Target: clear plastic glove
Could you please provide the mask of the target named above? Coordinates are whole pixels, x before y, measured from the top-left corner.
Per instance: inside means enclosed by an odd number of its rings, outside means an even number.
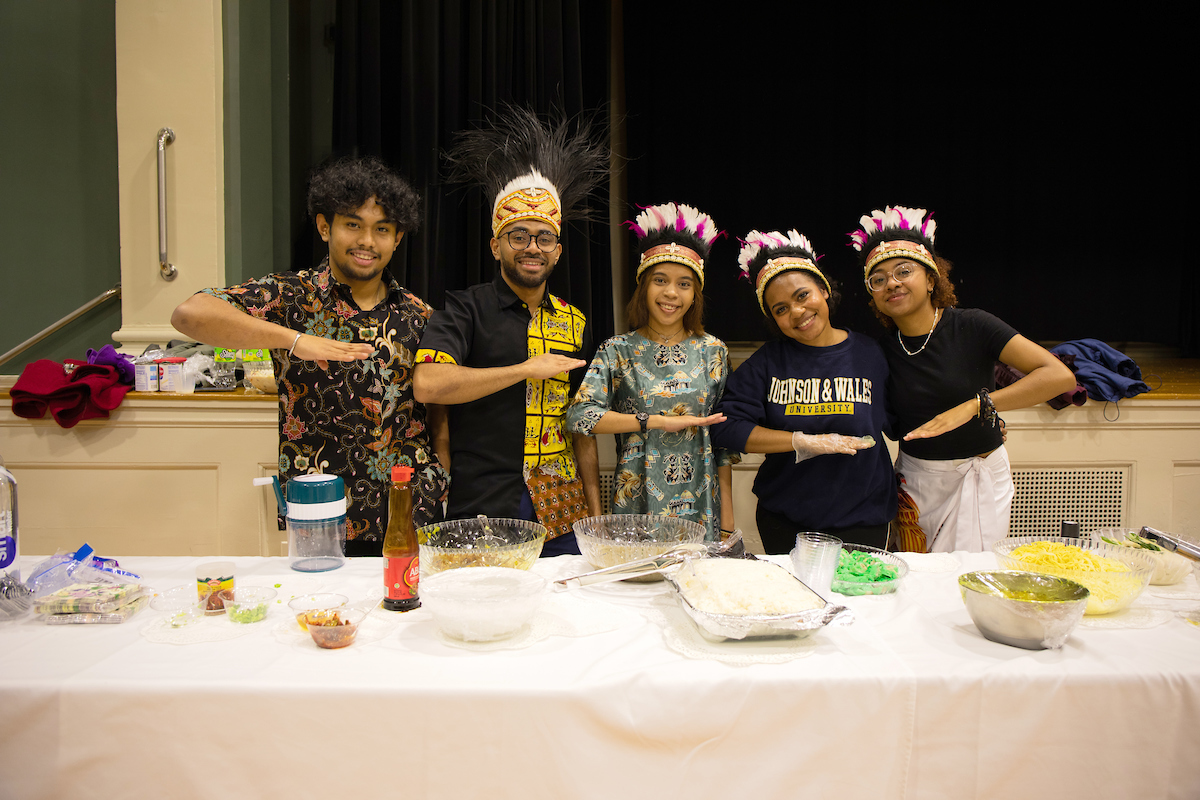
[[[875,446],[876,442],[872,436],[857,437],[838,434],[807,434],[796,430],[792,435],[792,446],[796,453],[796,463],[821,455],[834,454],[854,455],[857,451]]]

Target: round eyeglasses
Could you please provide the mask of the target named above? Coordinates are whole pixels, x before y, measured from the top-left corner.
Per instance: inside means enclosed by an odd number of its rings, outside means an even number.
[[[867,287],[873,292],[881,291],[887,286],[889,279],[893,278],[897,281],[903,283],[908,281],[917,273],[913,265],[907,263],[903,263],[890,272],[880,270],[872,273],[866,280]]]
[[[528,248],[531,240],[536,242],[538,248],[545,252],[550,252],[558,245],[560,237],[554,233],[546,232],[538,233],[535,238],[530,232],[523,229],[516,229],[499,235],[498,239],[507,237],[511,249],[522,251]]]

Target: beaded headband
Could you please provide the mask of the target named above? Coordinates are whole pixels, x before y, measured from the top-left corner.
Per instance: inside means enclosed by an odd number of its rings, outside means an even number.
[[[904,256],[924,264],[940,274],[932,253],[937,225],[931,212],[926,216],[926,209],[898,206],[888,206],[881,210],[873,210],[870,215],[860,217],[860,228],[848,234],[851,246],[861,253],[871,240],[877,241],[881,238],[885,240],[870,250],[865,261],[864,270],[864,280],[868,276],[874,265],[888,258]],[[925,244],[904,239],[890,239],[888,234],[903,231],[918,234]]]
[[[799,248],[811,254],[814,250],[808,238],[794,229],[785,234],[777,231],[764,233],[752,230],[743,241],[743,246],[739,254],[742,277],[750,278],[749,266],[762,251],[767,253],[784,248]],[[820,279],[828,292],[832,294],[830,282],[816,264],[816,259],[793,255],[780,255],[768,259],[766,263],[760,270],[755,282],[757,298],[762,312],[767,315],[764,298],[765,288],[772,279],[787,271],[806,271]]]
[[[905,257],[923,264],[932,269],[939,276],[940,272],[932,255],[924,245],[906,240],[893,240],[880,243],[869,253],[864,268],[864,279],[868,278],[874,266],[887,259],[899,257]]]
[[[655,264],[666,262],[678,263],[691,268],[696,273],[702,289],[704,278],[704,260],[692,249],[674,242],[670,244],[654,246],[643,252],[639,264],[636,274],[636,279],[640,280],[641,276],[646,269]]]
[[[556,234],[560,233],[562,217],[558,194],[553,184],[536,170],[532,170],[529,174],[513,179],[497,196],[494,203],[492,218],[492,228],[494,237],[506,226],[519,220],[532,219],[544,222],[551,226]]]
[[[673,203],[645,207],[634,220],[625,223],[637,236],[644,249],[634,278],[639,281],[646,269],[655,264],[669,261],[689,267],[695,272],[702,290],[704,283],[704,262],[712,243],[721,233],[710,216],[691,206]]]

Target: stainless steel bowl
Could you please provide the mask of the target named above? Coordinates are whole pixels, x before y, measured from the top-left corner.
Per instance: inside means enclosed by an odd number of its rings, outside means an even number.
[[[1025,649],[1053,649],[1061,647],[1084,614],[1090,594],[1087,588],[1069,579],[1037,573],[1016,571],[976,571],[959,576],[960,590],[969,615],[982,634],[990,640]]]

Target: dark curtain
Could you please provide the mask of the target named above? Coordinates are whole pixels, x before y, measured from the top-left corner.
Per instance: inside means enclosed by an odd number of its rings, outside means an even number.
[[[705,16],[679,14],[671,4],[642,3],[624,17],[630,203],[688,202],[710,213],[732,238],[715,243],[706,276],[707,328],[726,340],[765,339],[762,317],[749,284],[736,280],[738,241],[747,231],[798,228],[811,238],[829,275],[842,281],[844,298],[833,324],[873,335],[880,333],[845,235],[864,213],[891,203],[935,210],[940,251],[954,262],[960,304],[992,311],[1034,341],[1095,337],[1118,345],[1135,340],[1178,346],[1182,355],[1200,356],[1200,280],[1180,245],[1190,241],[1195,144],[1184,97],[1193,95],[1187,43],[1152,11],[1130,7],[1120,14],[1087,13],[1085,25],[1074,9],[1039,8],[1035,15],[997,8],[922,10],[907,6],[869,7],[858,4],[743,4],[723,15],[719,30]],[[659,46],[666,29],[692,52],[712,56],[680,72],[678,49]],[[682,88],[674,98],[663,93],[667,82]]]
[[[335,31],[334,154],[378,154],[408,177],[422,197],[422,230],[408,237],[392,267],[399,281],[438,309],[443,306],[445,292],[493,279],[495,263],[489,251],[491,199],[480,191],[443,184],[441,155],[455,132],[484,121],[488,112],[506,102],[523,104],[542,114],[559,111],[572,115],[603,107],[608,99],[608,3],[585,0],[461,0],[390,2],[379,0],[338,0]],[[607,188],[591,202],[600,223],[569,223],[563,235],[564,254],[550,280],[550,290],[580,308],[592,323],[597,341],[612,332],[611,258],[607,232]]]

